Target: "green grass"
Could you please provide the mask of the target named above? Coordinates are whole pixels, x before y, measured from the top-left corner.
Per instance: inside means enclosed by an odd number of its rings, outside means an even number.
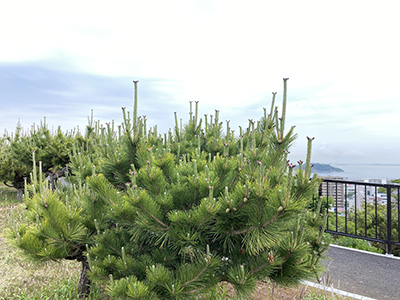
[[[4,185],[5,184],[0,184],[0,206],[16,204],[21,203],[20,201],[16,200],[17,191],[13,188],[10,188]]]
[[[376,247],[375,247],[369,242],[365,240],[348,237],[342,236],[336,236],[338,237],[334,237],[333,243],[337,245],[356,249],[361,250],[377,253],[384,254],[384,251]]]
[[[302,300],[331,300],[335,299],[338,300],[345,299],[340,296],[334,295],[333,296],[331,295],[314,292],[309,292],[307,295],[302,298]],[[346,299],[348,299],[347,297]]]
[[[15,285],[7,289],[5,295],[0,297],[1,300],[15,299],[28,300],[67,300],[78,299],[77,291],[76,287],[77,283],[77,279],[76,276],[72,276],[68,278],[62,278],[61,281],[56,283],[54,280],[45,286],[41,285],[34,287],[29,287],[23,284]],[[100,299],[110,299],[104,295],[102,291],[99,287],[93,286],[91,293],[87,299],[91,300]],[[33,283],[38,284],[37,279],[31,282]]]

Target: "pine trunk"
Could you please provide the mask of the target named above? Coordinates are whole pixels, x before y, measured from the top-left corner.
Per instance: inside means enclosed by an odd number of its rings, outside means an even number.
[[[82,265],[81,273],[80,278],[78,284],[78,294],[80,298],[87,298],[90,292],[90,285],[91,283],[87,272],[89,269],[89,265],[85,258],[84,260],[81,261]]]
[[[18,200],[22,200],[24,191],[24,188],[17,188],[17,194],[16,199]]]

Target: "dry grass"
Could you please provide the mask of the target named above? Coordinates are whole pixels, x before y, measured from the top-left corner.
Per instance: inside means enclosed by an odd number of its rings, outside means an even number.
[[[16,193],[11,189],[0,186],[0,294],[0,300],[19,299],[27,300],[60,299],[66,300],[77,299],[76,287],[80,271],[80,263],[73,261],[35,263],[26,258],[19,249],[12,246],[10,242],[5,239],[4,234],[5,230],[9,225],[13,217],[24,209],[24,205],[15,200]],[[350,299],[344,297],[333,295],[327,292],[322,291],[304,286],[293,288],[284,288],[264,282],[259,282],[251,300],[265,300],[272,299],[289,300],[300,299],[307,300]],[[109,299],[99,287],[95,287],[91,299]],[[223,299],[230,299],[232,295],[232,290],[226,285],[226,297]]]
[[[275,284],[269,283],[265,281],[260,281],[257,285],[256,289],[253,295],[250,300],[312,300],[350,300],[351,298],[346,297],[334,294],[329,291],[324,291],[304,285],[301,285],[297,287],[282,287]],[[229,299],[234,297],[235,294],[232,287],[228,283],[225,289]]]

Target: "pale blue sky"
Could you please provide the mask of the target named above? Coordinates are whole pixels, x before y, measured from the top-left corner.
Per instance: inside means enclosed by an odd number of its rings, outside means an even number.
[[[278,92],[278,100],[282,99],[282,77],[289,77],[288,127],[295,124],[299,137],[292,151],[292,160],[304,159],[307,136],[314,136],[313,161],[327,163],[400,163],[400,92],[398,87],[400,64],[400,43],[397,38],[400,21],[397,15],[397,1],[319,1],[224,1],[190,0],[150,1],[69,1],[62,5],[57,1],[10,1],[2,5],[0,12],[0,130],[13,131],[19,119],[25,128],[42,120],[45,115],[51,128],[60,125],[66,130],[78,125],[83,129],[93,108],[95,117],[104,122],[121,119],[121,106],[132,107],[132,80],[139,80],[139,113],[147,116],[150,125],[158,125],[160,131],[164,132],[174,125],[173,111],[186,120],[190,101],[200,101],[200,114],[212,114],[216,108],[221,111],[221,120],[230,120],[232,127],[245,126],[249,119],[259,119],[263,113],[263,106],[269,108],[272,92]]]

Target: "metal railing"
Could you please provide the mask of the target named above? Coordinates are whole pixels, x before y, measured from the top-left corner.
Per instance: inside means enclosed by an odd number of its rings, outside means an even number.
[[[386,244],[386,253],[391,254],[394,245],[400,246],[400,199],[399,195],[400,189],[400,184],[374,182],[352,181],[336,179],[330,179],[324,178],[322,183],[319,188],[319,199],[322,201],[320,209],[328,215],[325,232],[332,234],[351,237],[379,243]]]

